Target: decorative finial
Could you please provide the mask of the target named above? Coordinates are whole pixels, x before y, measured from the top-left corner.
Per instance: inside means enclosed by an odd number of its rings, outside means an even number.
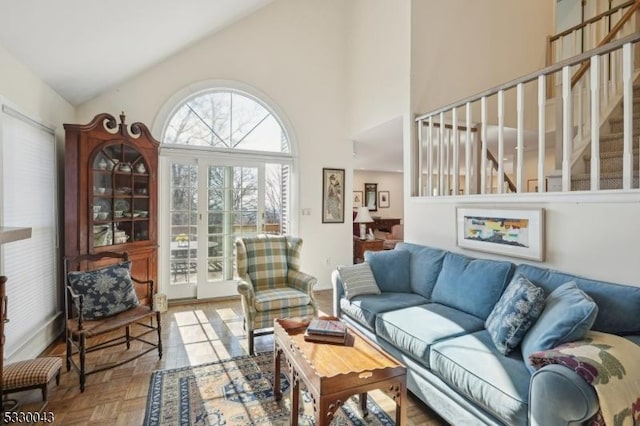
[[[124,124],[125,122],[125,117],[126,117],[124,113],[124,111],[122,111],[120,115],[121,124]]]

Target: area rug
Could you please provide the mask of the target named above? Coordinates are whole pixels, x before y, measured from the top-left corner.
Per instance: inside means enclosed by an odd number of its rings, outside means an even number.
[[[289,421],[291,385],[286,374],[281,372],[281,386],[283,397],[280,402],[275,402],[272,389],[273,377],[273,355],[271,351],[253,356],[243,356],[192,367],[155,371],[151,377],[144,423],[145,426],[176,425],[182,426],[193,425],[214,425],[237,426],[264,425],[288,425]],[[363,425],[395,425],[394,421],[369,397],[368,404],[369,415],[363,419],[360,412],[357,397],[351,397],[337,412],[332,425],[350,426]],[[300,400],[299,425],[314,425],[313,410],[309,396],[303,389]]]

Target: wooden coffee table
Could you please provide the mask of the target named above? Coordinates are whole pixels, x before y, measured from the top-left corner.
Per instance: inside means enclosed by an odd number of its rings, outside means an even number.
[[[304,383],[312,399],[315,419],[318,426],[329,425],[333,419],[336,411],[352,395],[359,394],[361,408],[365,417],[368,413],[366,408],[367,392],[379,388],[389,394],[396,404],[396,425],[403,425],[406,420],[406,368],[393,358],[378,348],[367,339],[350,328],[345,345],[310,342],[303,340],[306,323],[284,319],[275,319],[274,324],[274,393],[276,401],[281,399],[280,378],[281,356],[286,361],[292,386],[290,425],[298,425],[299,393],[300,380]]]

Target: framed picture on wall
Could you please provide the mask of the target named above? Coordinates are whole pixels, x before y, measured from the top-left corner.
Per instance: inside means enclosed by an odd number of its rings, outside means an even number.
[[[379,191],[378,194],[378,206],[381,208],[389,208],[390,206],[390,195],[389,191]]]
[[[364,206],[363,201],[363,191],[353,191],[353,207],[356,208]]]
[[[456,211],[457,243],[458,247],[539,261],[544,261],[545,247],[544,209],[540,208],[527,209],[464,207],[458,207]]]
[[[344,223],[344,187],[345,169],[339,169],[323,168],[323,187],[322,210],[322,223]]]
[[[377,183],[364,183],[364,199],[365,205],[369,211],[377,211]]]

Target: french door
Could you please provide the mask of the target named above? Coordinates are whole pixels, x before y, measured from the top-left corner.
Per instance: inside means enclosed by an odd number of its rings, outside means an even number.
[[[165,195],[160,211],[162,216],[161,246],[163,289],[170,299],[223,297],[237,294],[235,272],[234,242],[236,237],[254,235],[264,231],[265,191],[265,167],[264,163],[233,162],[226,160],[222,163],[211,159],[167,157],[163,159],[162,173],[165,178],[160,181]]]

